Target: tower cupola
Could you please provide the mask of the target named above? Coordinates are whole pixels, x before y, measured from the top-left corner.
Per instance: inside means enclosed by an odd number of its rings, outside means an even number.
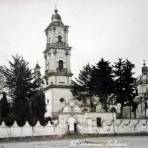
[[[58,14],[58,10],[56,9],[55,8],[54,13],[52,16],[51,21],[54,22],[62,22],[61,16]]]

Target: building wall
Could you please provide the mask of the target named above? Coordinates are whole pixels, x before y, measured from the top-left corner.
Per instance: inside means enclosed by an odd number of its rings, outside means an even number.
[[[139,120],[135,119],[131,120],[126,119],[122,120],[119,119],[114,121],[113,120],[107,121],[103,121],[102,123],[102,127],[97,127],[97,126],[94,121],[93,123],[89,125],[90,124],[85,124],[85,126],[79,125],[79,132],[82,134],[131,134],[135,133],[133,134],[144,133],[148,133],[148,120],[144,119],[146,120]]]
[[[71,92],[70,88],[51,88],[47,90],[46,89],[45,94],[46,102],[48,102],[47,105],[47,110],[48,110],[46,114],[47,117],[47,115],[51,115],[52,112],[53,114],[53,115],[58,113],[61,112],[62,108],[63,108],[63,104],[60,101],[61,97],[62,99],[63,97],[67,104],[68,100],[69,100],[73,98],[72,96],[72,92]],[[50,101],[47,101],[48,100]]]
[[[51,85],[62,85],[64,86],[67,85],[65,86],[69,85],[70,87],[71,81],[71,77],[65,76],[60,76],[56,75],[58,76],[50,76],[48,79],[48,83]]]
[[[45,60],[45,64],[46,70],[48,70],[50,72],[56,72],[58,67],[58,63],[60,59],[61,60],[65,63],[62,63],[65,65],[63,65],[64,67],[63,68],[67,69],[68,72],[71,72],[70,65],[70,53],[71,55],[70,51],[71,52],[70,50],[62,49],[56,48],[58,49],[51,49],[47,51],[45,55],[46,55],[45,58],[46,56]]]
[[[62,26],[58,27],[57,26],[55,27],[53,26],[49,31],[48,29],[47,42],[47,43],[51,43],[49,44],[56,43],[58,40],[58,35],[61,35],[62,37],[62,42],[65,42],[67,45],[68,41],[67,32],[65,32],[65,27],[60,27]]]

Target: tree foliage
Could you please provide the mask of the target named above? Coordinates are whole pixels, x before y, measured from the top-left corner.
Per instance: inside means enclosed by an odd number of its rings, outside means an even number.
[[[13,112],[18,120],[23,120],[21,121],[28,120],[31,116],[32,118],[32,111],[31,113],[32,110],[34,111],[36,116],[37,116],[36,112],[38,112],[38,116],[39,115],[45,113],[45,100],[43,94],[39,92],[39,89],[36,89],[40,87],[38,83],[39,82],[34,79],[34,75],[29,67],[29,63],[24,60],[22,56],[21,56],[15,55],[17,56],[12,56],[12,61],[9,61],[9,67],[4,67],[4,73],[6,80],[6,86],[9,90],[9,94],[11,98],[13,108]],[[32,104],[36,104],[34,108],[32,109]]]
[[[135,96],[135,89],[136,85],[135,80],[136,80],[133,76],[134,73],[132,71],[134,67],[134,63],[133,65],[128,59],[124,61],[122,59],[118,59],[118,63],[117,61],[114,65],[115,85],[115,90],[114,92],[117,98],[117,102],[120,103],[121,103],[121,112],[123,112],[123,106],[127,105],[131,106],[133,102],[133,100]]]
[[[134,67],[134,63],[133,65],[129,60],[124,61],[121,59],[119,59],[117,63],[114,64],[115,83],[115,93],[117,97],[117,102],[121,103],[123,106],[125,102],[130,103],[133,101],[133,98],[135,94],[135,78],[133,76],[134,73],[132,71]]]
[[[96,65],[92,66],[88,64],[85,66],[83,68],[80,72],[79,76],[72,83],[72,92],[76,99],[80,100],[84,99],[83,100],[87,101],[89,98],[92,106],[93,104],[94,106],[93,97],[93,96],[97,96],[102,99],[100,100],[103,104],[104,109],[107,111],[107,104],[109,96],[116,96],[118,101],[116,102],[121,103],[122,107],[127,101],[129,106],[130,104],[131,106],[135,93],[134,95],[135,85],[135,79],[133,76],[134,73],[132,71],[134,67],[134,63],[133,65],[129,60],[122,61],[124,60],[120,59],[112,66],[109,61],[106,61],[102,58]]]
[[[72,81],[72,92],[75,97],[79,100],[82,100],[85,104],[89,98],[90,104],[91,109],[94,106],[92,98],[94,90],[94,87],[92,79],[93,71],[92,67],[88,64],[85,66],[84,66],[82,70],[81,70],[79,75],[77,79],[76,77],[76,81]]]
[[[46,111],[45,96],[42,90],[39,90],[35,95],[33,98],[32,105],[32,111],[33,117],[34,115],[37,119],[41,120],[44,119],[44,115]]]
[[[92,78],[94,86],[95,86],[94,89],[94,95],[98,96],[100,97],[102,102],[104,106],[104,108],[107,112],[107,104],[108,96],[112,93],[113,93],[114,88],[113,73],[112,66],[111,68],[110,63],[109,61],[105,61],[103,58],[96,64],[98,65],[94,66],[93,74]]]

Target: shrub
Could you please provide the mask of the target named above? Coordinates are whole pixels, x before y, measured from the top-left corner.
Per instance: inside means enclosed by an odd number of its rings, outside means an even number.
[[[49,123],[48,122],[45,118],[41,119],[40,119],[39,123],[40,121],[40,125],[45,126]]]
[[[6,126],[11,127],[14,123],[14,116],[10,114],[5,118],[5,120],[4,121]]]
[[[23,127],[26,123],[26,121],[27,120],[23,119],[20,118],[16,120],[17,124],[19,127]]]
[[[37,123],[37,119],[34,117],[30,118],[28,121],[30,126],[34,127]]]

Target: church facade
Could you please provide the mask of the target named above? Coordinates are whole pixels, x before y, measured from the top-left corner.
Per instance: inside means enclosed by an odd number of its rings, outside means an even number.
[[[61,111],[63,104],[63,103],[68,102],[68,100],[72,98],[71,87],[71,75],[72,77],[70,60],[71,52],[71,48],[68,44],[68,30],[69,26],[63,24],[61,16],[58,14],[58,10],[56,8],[53,15],[52,14],[51,22],[47,28],[45,29],[46,39],[47,39],[46,48],[44,52],[45,64],[45,76],[44,76],[46,83],[44,88],[46,101],[47,107],[47,111],[46,116],[50,116],[57,117],[58,115]]]

